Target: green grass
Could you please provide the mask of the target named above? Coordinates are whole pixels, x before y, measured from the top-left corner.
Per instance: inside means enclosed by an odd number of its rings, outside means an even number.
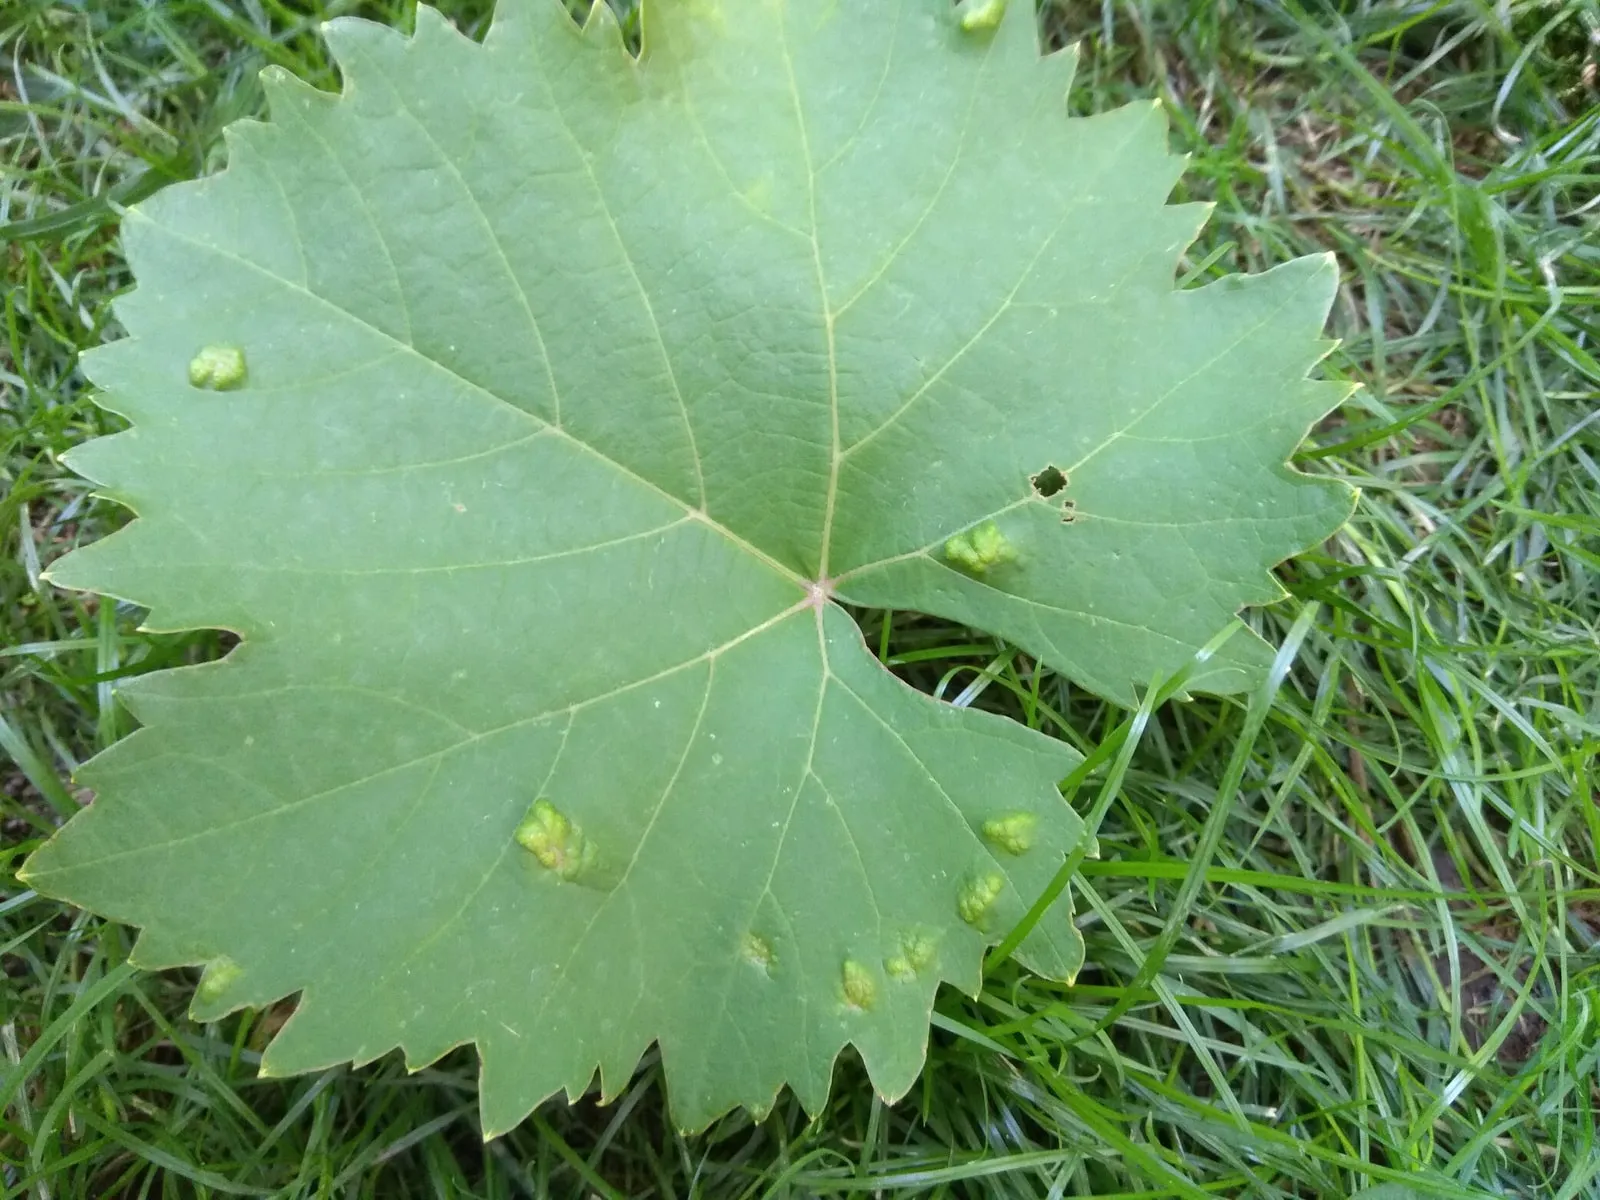
[[[62,467],[60,454],[115,424],[89,404],[75,355],[119,333],[108,302],[130,283],[117,251],[116,205],[221,165],[220,128],[260,106],[256,70],[271,62],[332,85],[316,22],[339,11],[407,23],[402,0],[316,9],[274,0],[16,0],[0,9],[0,247],[6,278],[0,378],[0,809],[3,819],[0,1188],[18,1196],[771,1196],[854,1193],[951,1196],[1340,1197],[1402,1179],[1424,1196],[1600,1197],[1600,393],[1600,4],[1596,0],[1292,5],[1166,0],[1058,4],[1045,14],[1053,34],[1083,39],[1076,110],[1159,95],[1193,164],[1181,191],[1218,207],[1185,267],[1190,282],[1331,248],[1344,268],[1329,373],[1364,385],[1308,442],[1303,465],[1357,482],[1363,501],[1344,533],[1280,571],[1293,598],[1256,616],[1286,648],[1268,687],[1243,701],[1153,699],[1135,715],[1107,707],[992,640],[908,614],[862,614],[895,670],[925,689],[1006,712],[1068,738],[1090,756],[1067,790],[1100,827],[1101,853],[1071,881],[1093,964],[1073,988],[1034,980],[997,956],[978,999],[943,994],[923,1082],[893,1109],[874,1100],[858,1065],[843,1064],[828,1111],[813,1123],[787,1098],[761,1122],[740,1114],[688,1139],[669,1128],[653,1056],[614,1106],[548,1104],[519,1129],[484,1147],[474,1116],[475,1061],[462,1051],[413,1076],[396,1060],[289,1080],[258,1080],[254,1067],[283,1007],[198,1026],[182,1016],[193,978],[132,972],[127,931],[30,894],[9,873],[77,804],[72,768],[130,728],[113,695],[118,678],[223,652],[218,634],[141,634],[136,610],[50,589],[40,565],[126,519]],[[483,5],[454,4],[464,27],[481,21]]]

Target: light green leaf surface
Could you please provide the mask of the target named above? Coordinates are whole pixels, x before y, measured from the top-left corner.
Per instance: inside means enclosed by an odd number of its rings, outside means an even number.
[[[96,353],[86,369],[133,428],[76,451],[72,464],[139,513],[131,527],[56,564],[54,580],[147,604],[154,628],[230,627],[246,639],[223,663],[140,678],[122,692],[144,727],[82,772],[100,797],[29,864],[34,886],[143,927],[135,958],[146,966],[209,963],[194,1006],[201,1018],[303,992],[265,1064],[280,1074],[402,1049],[418,1065],[468,1040],[482,1052],[485,1131],[504,1131],[554,1090],[618,1092],[651,1041],[660,1043],[678,1121],[695,1128],[732,1105],[768,1106],[785,1083],[816,1111],[841,1047],[856,1045],[881,1093],[900,1096],[920,1071],[937,983],[977,989],[982,952],[1022,915],[1084,833],[1055,786],[1077,759],[1065,746],[1008,721],[924,698],[881,669],[841,603],[922,610],[999,634],[1113,700],[1186,661],[1244,606],[1274,599],[1271,565],[1330,533],[1349,510],[1345,489],[1294,475],[1284,460],[1341,389],[1307,380],[1336,276],[1325,258],[1180,293],[1173,268],[1205,210],[1163,203],[1180,170],[1152,105],[1069,121],[1070,54],[1040,58],[1027,3],[966,29],[945,0],[664,2],[647,9],[645,62],[628,58],[604,3],[580,31],[553,0],[506,0],[481,47],[422,8],[414,38],[352,20],[328,28],[345,84],[336,97],[268,71],[271,122],[234,125],[226,173],[165,191],[127,214],[123,235],[140,286],[118,309],[130,336]],[[1062,903],[1022,943],[1029,967],[1068,979],[1083,945]],[[1237,690],[1269,659],[1264,643],[1240,635],[1193,686]],[[1047,497],[1031,481],[1052,466],[1067,482]]]

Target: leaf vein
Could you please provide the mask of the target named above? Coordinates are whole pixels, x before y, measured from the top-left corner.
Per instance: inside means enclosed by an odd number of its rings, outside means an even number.
[[[414,329],[409,303],[393,252],[364,191],[333,146],[293,104],[285,104],[282,108],[293,113],[298,124],[326,150],[328,157],[345,178],[383,253],[392,276],[405,325],[405,343],[413,345]],[[305,275],[307,291],[310,286],[310,277],[308,269]],[[269,169],[268,174],[282,187],[276,176]],[[304,246],[303,241],[298,247],[304,260]]]
[[[158,225],[138,208],[129,211],[124,220],[142,220],[165,235],[254,272],[286,289],[304,296],[370,333],[391,343],[427,367],[437,371],[558,437],[650,491],[666,499],[787,580],[804,585],[798,574],[699,509],[695,508],[587,442],[539,416],[510,402],[486,386],[429,357],[410,344],[403,342],[318,293],[295,283],[228,249],[187,236],[169,227]]]
[[[424,566],[385,568],[347,568],[290,566],[277,564],[233,563],[222,564],[202,563],[169,563],[167,569],[235,570],[328,577],[346,577],[351,578],[448,574],[460,571],[483,570],[531,565],[574,558],[653,537],[692,523],[692,517],[683,516],[667,524],[571,549],[509,559]]]
[[[445,757],[494,737],[565,715],[569,717],[584,709],[662,680],[704,662],[710,661],[736,646],[767,631],[810,606],[804,600],[768,620],[707,651],[647,677],[561,707],[531,715],[475,733],[449,745],[270,808],[178,838],[120,850],[95,858],[75,861],[71,870],[79,871],[126,858],[169,849],[274,818],[333,795],[409,769],[420,764]],[[235,698],[267,696],[285,691],[287,687],[235,694]],[[309,688],[315,685],[294,685]]]
[[[673,771],[653,808],[631,857],[618,881],[596,907],[574,941],[565,959],[556,970],[533,1017],[535,1024],[541,1021],[555,995],[555,983],[564,982],[568,972],[599,921],[618,897],[627,895],[627,884],[644,853],[651,834],[675,789],[701,730],[714,685],[715,661],[707,663],[705,686],[696,716]]]
[[[961,345],[945,363],[917,388],[915,392],[883,421],[844,450],[841,457],[846,457],[874,439],[899,420],[980,341],[1008,310],[1039,262],[1075,212],[1089,186],[1088,182],[1074,201],[1066,205],[1060,219],[1022,270],[1013,286],[991,315],[967,341]],[[1131,129],[1114,152],[1109,155],[1103,173],[1119,158],[1138,132],[1137,127]]]
[[[890,250],[883,262],[835,309],[835,316],[840,317],[871,290],[889,271],[937,208],[955,175],[966,147],[972,119],[997,39],[991,39],[985,49],[964,110],[960,129],[951,159],[942,178],[915,222]]]
[[[1122,427],[1116,430],[1062,471],[1069,476],[1085,467],[1097,456],[1148,418],[1182,389],[1226,359],[1275,320],[1295,297],[1286,298],[1258,321],[1227,343],[1213,355],[1173,384]]]
[[[778,39],[788,81],[806,174],[811,232],[811,250],[824,326],[828,376],[830,427],[830,466],[825,499],[818,572],[821,578],[827,579],[840,463],[840,424],[834,315],[831,309],[821,249],[817,199],[817,176],[810,144],[803,104],[790,51],[785,14],[779,14]]]
[[[561,398],[547,346],[540,325],[522,281],[512,266],[501,239],[476,193],[455,161],[445,150],[428,126],[410,106],[401,90],[391,85],[389,89],[400,112],[404,113],[437,153],[439,161],[455,178],[472,210],[481,224],[524,311],[544,364],[554,410],[554,426],[561,427]],[[374,75],[388,81],[381,71],[374,71]]]
[[[702,462],[692,421],[654,305],[645,286],[588,155],[576,136],[550,83],[548,71],[540,71],[550,102],[550,106],[594,191],[594,195],[643,305],[683,422],[695,471],[698,507],[705,509],[709,507]],[[542,52],[540,39],[534,38],[531,44],[536,57]]]

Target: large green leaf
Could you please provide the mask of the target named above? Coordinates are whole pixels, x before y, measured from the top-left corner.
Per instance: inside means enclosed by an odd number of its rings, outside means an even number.
[[[1154,105],[1068,120],[1069,55],[1039,57],[1028,4],[964,30],[944,0],[684,0],[647,9],[643,64],[628,58],[604,3],[580,31],[554,0],[507,0],[481,47],[423,8],[413,39],[358,21],[328,28],[345,80],[337,97],[268,71],[272,122],[234,125],[224,174],[167,190],[128,214],[123,234],[140,287],[118,309],[131,336],[96,353],[89,372],[133,429],[79,449],[72,463],[140,514],[128,529],[57,564],[54,579],[149,605],[153,628],[228,627],[246,639],[224,662],[140,679],[122,693],[145,727],[83,771],[100,798],[31,861],[35,886],[141,926],[141,965],[209,964],[194,1005],[202,1018],[304,992],[265,1062],[276,1073],[403,1050],[418,1065],[468,1040],[482,1052],[484,1128],[503,1131],[555,1089],[618,1091],[651,1041],[660,1042],[678,1120],[696,1127],[731,1105],[767,1106],[785,1082],[816,1110],[840,1048],[854,1043],[883,1094],[900,1095],[920,1070],[937,983],[977,988],[982,950],[1022,916],[1084,833],[1055,786],[1076,756],[1017,723],[924,698],[882,670],[840,602],[919,610],[988,629],[1112,700],[1185,663],[1244,606],[1274,599],[1271,565],[1338,526],[1349,496],[1283,464],[1339,388],[1307,381],[1336,276],[1325,258],[1177,292],[1173,268],[1205,209],[1163,204],[1179,172]],[[1021,946],[1032,969],[1070,979],[1083,954],[1069,911],[1057,904]],[[1192,680],[1214,691],[1244,688],[1268,654],[1246,634]]]

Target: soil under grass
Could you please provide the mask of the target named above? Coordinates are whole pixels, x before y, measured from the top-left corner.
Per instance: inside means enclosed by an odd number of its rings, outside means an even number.
[[[394,1055],[362,1070],[262,1081],[254,1069],[287,1005],[198,1026],[183,1016],[194,978],[126,968],[130,932],[31,894],[12,878],[23,857],[89,797],[69,782],[74,766],[131,729],[113,694],[119,678],[225,653],[221,634],[143,634],[135,609],[54,590],[38,576],[54,557],[128,519],[60,465],[62,452],[119,424],[90,404],[75,356],[119,333],[109,302],[131,283],[117,251],[117,206],[222,165],[221,128],[262,106],[256,71],[275,62],[325,87],[336,84],[316,26],[341,12],[407,25],[404,0],[319,6],[270,0],[10,0],[0,11],[0,252],[6,272],[0,366],[0,940],[1,1190],[15,1196],[794,1196],[853,1193],[956,1196],[1344,1197],[1393,1183],[1376,1197],[1600,1197],[1600,770],[1600,0],[1246,5],[1225,0],[1054,3],[1041,16],[1051,39],[1081,42],[1075,112],[1159,96],[1191,165],[1177,197],[1214,201],[1215,217],[1184,263],[1186,285],[1331,249],[1344,271],[1326,373],[1363,386],[1305,445],[1301,466],[1359,484],[1362,504],[1345,532],[1279,571],[1292,597],[1252,618],[1295,652],[1287,673],[1253,699],[1172,701],[1132,714],[1104,705],[994,640],[912,614],[861,614],[894,670],[926,691],[1004,712],[1071,741],[1090,757],[1068,794],[1100,827],[1101,854],[1073,884],[1092,966],[1069,988],[996,963],[979,998],[943,994],[922,1083],[894,1109],[876,1102],[857,1064],[843,1063],[827,1113],[812,1122],[787,1098],[759,1122],[739,1114],[690,1139],[669,1127],[654,1056],[613,1106],[552,1104],[486,1147],[475,1124],[475,1059],[463,1050],[412,1076]],[[445,4],[464,29],[481,29],[487,3]]]

